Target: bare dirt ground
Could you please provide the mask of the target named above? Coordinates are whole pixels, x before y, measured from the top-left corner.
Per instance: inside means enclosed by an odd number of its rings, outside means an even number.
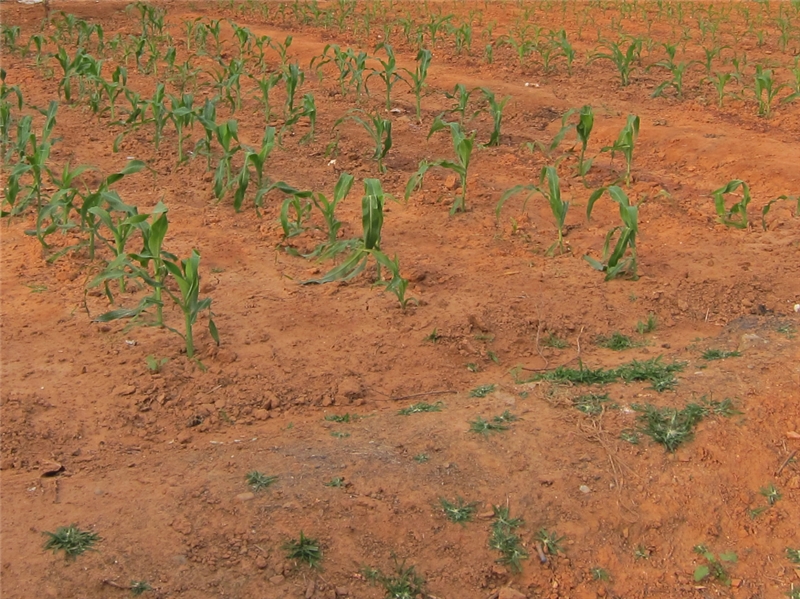
[[[354,191],[338,210],[346,238],[360,235],[362,178],[377,177],[400,201],[386,204],[382,248],[399,259],[413,302],[405,310],[366,273],[349,281],[312,286],[298,284],[330,267],[283,251],[279,194],[267,196],[260,218],[247,200],[241,213],[212,195],[212,176],[201,157],[176,166],[174,129],[168,129],[158,152],[146,127],[129,135],[115,154],[111,148],[121,128],[81,104],[60,104],[51,163],[93,164],[83,179],[91,188],[134,156],[152,167],[117,183],[120,196],[146,213],[161,199],[170,209],[169,251],[184,257],[195,247],[201,252],[202,295],[211,297],[222,344],[218,348],[200,322],[195,329],[202,369],[183,355],[181,338],[164,330],[93,321],[110,306],[97,288],[87,289],[100,267],[78,252],[49,263],[30,230],[36,218],[31,212],[2,225],[2,597],[127,597],[130,580],[147,581],[154,596],[187,598],[378,598],[386,592],[365,580],[364,567],[392,571],[394,556],[426,579],[426,597],[442,598],[516,597],[508,586],[528,597],[697,597],[778,598],[800,587],[800,569],[785,550],[800,545],[800,395],[800,225],[790,202],[777,203],[761,225],[761,209],[772,198],[800,193],[800,102],[777,105],[771,119],[759,117],[753,100],[728,97],[721,109],[701,67],[688,73],[683,97],[649,97],[664,73],[640,68],[623,88],[611,62],[585,60],[622,14],[620,7],[553,3],[526,18],[548,29],[565,29],[578,54],[570,77],[562,60],[546,75],[534,56],[521,67],[510,47],[497,48],[493,64],[485,64],[479,32],[495,20],[495,38],[511,29],[524,10],[516,3],[444,3],[431,5],[461,22],[472,10],[480,17],[471,54],[457,55],[447,35],[435,46],[421,124],[414,117],[414,97],[402,82],[395,87],[394,146],[378,175],[367,136],[352,122],[343,128],[335,165],[325,155],[332,126],[356,101],[341,95],[331,64],[320,82],[307,66],[330,42],[371,52],[383,34],[300,24],[291,17],[213,4],[168,2],[162,5],[183,62],[186,18],[230,18],[259,36],[294,37],[288,56],[308,71],[302,91],[316,95],[317,140],[300,146],[304,123],[268,159],[269,178],[330,194],[341,171],[356,175]],[[574,153],[562,165],[562,191],[571,202],[564,255],[544,255],[556,232],[545,200],[511,200],[497,221],[494,208],[506,188],[535,181],[547,160],[524,143],[551,140],[565,111],[586,104],[596,109],[591,155],[613,142],[629,113],[642,119],[628,195],[639,202],[639,279],[607,281],[581,257],[600,256],[606,231],[619,223],[618,208],[604,197],[586,219],[589,189],[570,174]],[[476,148],[469,173],[467,213],[448,215],[455,189],[446,172],[433,170],[407,203],[401,202],[406,183],[421,159],[453,155],[446,133],[425,137],[434,117],[451,106],[443,93],[459,83],[510,96],[499,147]],[[664,363],[685,362],[674,389],[656,393],[646,381],[592,388],[524,380],[560,366],[606,368],[659,356]],[[635,405],[681,408],[704,401],[732,400],[735,415],[708,415],[673,454],[635,430],[641,425]],[[770,60],[787,83],[800,38],[780,49],[774,5],[748,4],[767,35],[760,47],[754,32],[730,39],[726,32],[747,30],[737,9],[719,31],[729,59],[746,51],[750,66]],[[4,49],[3,67],[30,105],[43,107],[58,96],[58,75]],[[53,2],[53,20],[61,8],[104,28],[106,37],[138,33],[138,17],[121,3]],[[492,506],[507,506],[525,522],[517,532],[530,557],[516,574],[491,547]],[[711,192],[733,179],[744,179],[753,191],[749,227],[741,230],[718,224]],[[685,2],[685,23],[656,18],[643,66],[664,58],[660,43],[691,33],[685,57],[703,59],[698,22]],[[44,533],[72,523],[101,536],[96,548],[71,561],[43,550]],[[257,144],[266,123],[249,81],[242,108],[235,115],[243,143]],[[301,533],[319,540],[324,556],[318,571],[288,560],[282,546]],[[42,7],[2,3],[2,23],[21,26],[23,43],[41,26]],[[705,561],[693,548],[736,553],[737,562],[725,565],[730,581],[693,578]],[[604,152],[587,178],[591,189],[612,182],[625,162]],[[462,525],[447,521],[440,499],[476,502],[473,520]],[[507,411],[519,419],[485,437],[470,431],[470,422]],[[131,60],[128,85],[148,97],[165,75],[140,74]],[[561,551],[541,563],[536,542],[542,528],[561,536]],[[575,399],[591,391],[608,394],[609,402],[592,415],[575,409]],[[413,70],[416,51],[395,28],[393,40],[400,65]],[[597,335],[629,334],[637,346],[620,352],[598,346]],[[251,493],[244,476],[254,469],[279,478],[269,489]],[[389,14],[425,20],[423,5],[395,3]],[[417,402],[442,402],[441,411],[401,416],[397,411]],[[289,241],[301,253],[313,249],[320,239],[311,230]],[[375,80],[363,107],[381,107],[383,86]],[[484,113],[471,122],[483,144],[492,126]],[[237,55],[229,26],[222,23],[227,60]],[[634,35],[648,30],[642,19],[628,18],[623,29]],[[723,360],[702,359],[708,348],[741,353]],[[147,368],[147,356],[169,359],[157,373]],[[772,485],[781,495],[771,506],[762,492]],[[117,295],[122,305],[135,303],[138,291]],[[636,332],[652,313],[656,330]],[[204,70],[216,64],[207,56],[194,57]],[[349,423],[325,419],[348,414]],[[276,87],[275,106],[286,96]]]

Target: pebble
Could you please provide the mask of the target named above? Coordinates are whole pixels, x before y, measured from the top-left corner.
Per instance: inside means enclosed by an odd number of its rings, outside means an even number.
[[[589,487],[585,485],[581,485],[579,488],[579,489],[582,493],[587,494],[591,492],[591,490]]]
[[[250,492],[245,492],[237,495],[236,494],[236,499],[239,501],[244,502],[252,500],[255,496],[254,493]]]

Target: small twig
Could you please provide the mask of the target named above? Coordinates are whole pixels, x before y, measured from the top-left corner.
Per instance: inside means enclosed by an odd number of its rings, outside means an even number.
[[[123,585],[109,579],[103,579],[102,583],[112,587],[124,590],[132,590],[132,587],[129,585]]]
[[[549,361],[544,355],[541,349],[540,342],[540,336],[542,325],[541,319],[539,319],[537,328],[536,341],[535,339],[536,346],[536,350],[539,356],[544,360],[545,364],[545,371],[549,366]]]
[[[543,550],[543,548],[541,542],[536,542],[535,544],[535,548],[537,552],[540,562],[543,564],[547,563],[547,558]]]
[[[777,470],[774,476],[778,476],[783,470],[791,461],[798,452],[798,450],[795,450],[786,458]]]
[[[398,401],[403,400],[425,396],[433,395],[446,394],[454,394],[459,392],[456,390],[441,390],[437,391],[432,391],[413,394],[404,396],[396,397],[389,398],[394,401]]]

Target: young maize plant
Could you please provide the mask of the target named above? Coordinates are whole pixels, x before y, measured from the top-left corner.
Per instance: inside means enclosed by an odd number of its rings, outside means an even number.
[[[418,121],[421,122],[421,97],[426,85],[426,81],[430,64],[432,59],[432,55],[430,51],[424,48],[420,49],[416,57],[417,66],[413,72],[407,69],[404,69],[409,76],[411,80],[408,84],[415,96],[416,102],[416,116]]]
[[[366,62],[369,56],[363,51],[356,52],[351,48],[347,50],[347,55],[349,63],[349,67],[348,71],[350,75],[350,80],[348,85],[355,88],[356,100],[360,101],[362,92],[366,92],[369,97],[369,91],[366,86],[366,80],[364,76],[366,69]]]
[[[58,87],[59,99],[63,91],[66,102],[72,102],[72,77],[81,77],[85,74],[90,62],[90,58],[83,48],[79,48],[74,56],[71,60],[63,47],[59,47],[55,57],[63,71],[63,76],[59,82]]]
[[[230,106],[231,114],[234,114],[237,110],[241,108],[241,78],[245,71],[245,61],[242,59],[232,59],[226,66],[220,58],[219,62],[223,69],[219,71],[215,70],[209,73],[214,81],[213,87],[219,92],[220,96],[226,99]]]
[[[621,85],[624,87],[629,84],[634,64],[639,61],[642,47],[642,39],[635,38],[628,41],[628,46],[624,53],[622,49],[627,40],[620,40],[617,44],[607,40],[601,42],[600,47],[606,48],[609,52],[601,52],[595,51],[589,58],[589,64],[598,60],[609,60],[615,65],[619,73],[621,80]]]
[[[255,66],[259,69],[259,73],[263,75],[267,68],[267,64],[265,58],[265,45],[268,46],[271,41],[271,37],[267,35],[253,38],[253,44],[256,49],[256,53],[251,50],[251,54],[255,54]]]
[[[636,238],[638,231],[638,204],[631,205],[627,196],[622,189],[616,186],[598,188],[590,197],[587,206],[587,219],[591,219],[591,212],[596,201],[608,190],[610,197],[619,205],[620,213],[623,224],[612,228],[606,235],[603,250],[603,262],[598,261],[587,255],[583,257],[595,269],[606,273],[605,281],[613,279],[621,275],[626,275],[634,280],[638,278],[637,271],[637,261]],[[613,250],[609,252],[611,243],[618,232],[619,236]]]
[[[405,201],[407,201],[413,191],[421,186],[424,176],[431,167],[436,166],[453,171],[460,178],[461,194],[455,198],[450,211],[451,216],[458,211],[466,211],[467,178],[469,166],[475,138],[475,131],[467,136],[459,123],[444,121],[441,116],[437,116],[429,131],[428,140],[435,132],[449,127],[457,162],[443,159],[431,162],[424,160],[420,163],[418,171],[409,179],[405,191]]]
[[[375,148],[372,159],[377,161],[379,172],[384,173],[387,171],[383,161],[388,153],[392,146],[392,124],[391,120],[383,118],[378,112],[370,113],[360,109],[353,109],[335,122],[333,128],[335,130],[346,120],[351,120],[361,125],[372,139]],[[359,114],[363,115],[363,118],[359,116]]]
[[[192,94],[184,94],[180,97],[170,96],[171,107],[168,112],[168,117],[173,123],[177,132],[178,165],[186,159],[183,150],[184,134],[186,128],[192,129],[197,118],[199,110],[193,107],[193,103],[194,99]]]
[[[386,97],[385,108],[387,111],[391,110],[391,92],[394,85],[399,81],[405,81],[402,76],[398,73],[396,65],[396,60],[392,46],[382,41],[375,49],[375,53],[382,48],[385,52],[387,57],[386,61],[379,57],[375,57],[381,65],[382,70],[373,69],[367,78],[365,83],[368,84],[370,78],[377,74],[384,83],[386,91]]]
[[[762,209],[762,227],[765,232],[767,229],[766,217],[774,204],[780,201],[785,201],[794,202],[795,204],[794,216],[796,217],[800,216],[800,195],[796,196],[789,196],[784,194],[768,202]]]
[[[770,117],[774,101],[780,91],[788,87],[786,84],[775,85],[772,69],[763,69],[761,65],[757,65],[754,78],[753,89],[755,97],[758,103],[758,115],[766,118]]]
[[[593,128],[594,117],[593,108],[589,105],[584,105],[580,110],[578,123],[576,125],[576,131],[577,137],[581,145],[581,150],[577,167],[578,173],[585,182],[585,177],[590,171],[594,158],[586,159],[585,155],[591,133]]]
[[[714,74],[706,77],[703,81],[710,83],[714,88],[717,94],[718,105],[719,109],[723,107],[724,99],[729,94],[725,90],[725,88],[732,78],[734,76],[730,73],[715,72]]]
[[[0,155],[3,165],[6,165],[8,161],[12,127],[14,120],[13,113],[13,107],[16,103],[17,110],[21,110],[23,105],[23,96],[21,90],[18,85],[10,86],[6,84],[6,78],[7,74],[5,70],[0,67]],[[12,102],[14,96],[17,102]]]
[[[683,98],[683,78],[686,71],[692,66],[700,62],[693,60],[686,62],[675,63],[674,59],[676,51],[676,45],[664,44],[665,49],[668,55],[668,59],[657,62],[647,67],[647,71],[653,68],[658,67],[668,70],[672,74],[672,79],[661,83],[655,89],[651,95],[653,98],[662,96],[664,92],[668,87],[672,87],[677,94],[678,98]]]
[[[626,172],[625,179],[626,185],[630,185],[631,181],[631,170],[632,166],[634,149],[639,130],[640,120],[639,116],[635,115],[629,115],[623,128],[613,145],[602,148],[601,152],[610,151],[613,159],[616,152],[621,152],[625,158],[626,162]]]
[[[261,99],[264,106],[265,120],[266,124],[269,124],[271,117],[270,94],[272,90],[282,78],[282,74],[277,72],[255,80],[258,85],[261,92]]]
[[[338,280],[347,281],[364,272],[370,256],[374,257],[377,263],[377,281],[385,284],[385,290],[394,293],[404,310],[411,299],[405,297],[408,281],[401,276],[397,257],[391,259],[381,250],[380,243],[384,216],[383,209],[386,198],[379,179],[364,179],[365,194],[362,199],[362,222],[363,234],[361,238],[355,241],[351,254],[339,265],[335,267],[320,279],[304,281],[303,284],[322,284]],[[388,270],[392,277],[388,282],[382,278],[382,268]]]
[[[322,55],[313,57],[310,64],[310,68],[316,72],[317,77],[321,79],[322,75],[321,69],[326,64],[333,62],[336,66],[338,70],[338,81],[342,97],[346,96],[347,89],[346,84],[347,79],[350,75],[351,65],[348,52],[344,51],[336,44],[329,44],[324,47]]]
[[[216,134],[217,125],[216,120],[216,99],[206,98],[203,107],[197,113],[196,118],[203,128],[204,137],[196,142],[194,150],[195,154],[201,154],[206,156],[207,160],[206,170],[211,170],[211,163],[212,153],[211,148],[213,140]]]
[[[78,211],[74,201],[79,197],[79,189],[74,185],[77,178],[91,167],[82,165],[73,168],[68,161],[63,168],[60,177],[49,170],[51,183],[57,187],[56,192],[52,195],[48,204],[40,209],[37,216],[35,233],[43,249],[46,250],[50,248],[46,241],[47,237],[58,230],[66,231],[77,226],[71,219],[72,211]],[[59,256],[57,255],[48,261],[52,261]]]
[[[510,197],[522,191],[529,192],[523,202],[523,212],[528,201],[535,193],[539,193],[547,199],[556,223],[558,238],[546,251],[546,255],[553,255],[557,248],[562,255],[565,250],[563,238],[566,217],[569,206],[569,202],[562,200],[559,180],[557,169],[552,166],[545,166],[540,173],[539,184],[518,185],[504,193],[497,205],[495,212],[498,221],[503,206]],[[547,179],[547,187],[543,186]]]
[[[93,208],[102,206],[115,192],[110,192],[110,186],[126,176],[138,172],[147,167],[144,162],[137,160],[130,160],[121,171],[111,174],[103,180],[95,191],[89,192],[82,196],[82,203],[79,211],[80,221],[80,231],[88,234],[88,258],[94,261],[97,238],[103,239],[98,233],[98,228],[102,222]]]
[[[304,83],[305,75],[297,63],[293,63],[282,71],[282,78],[285,85],[287,97],[284,109],[284,117],[289,118],[295,111],[296,90]]]
[[[288,62],[288,52],[293,40],[293,36],[287,36],[283,43],[269,39],[268,46],[278,53],[280,60],[280,68],[282,71],[286,69]]]
[[[502,121],[503,111],[511,96],[505,96],[502,100],[498,101],[492,91],[482,86],[480,90],[488,106],[488,111],[493,119],[493,129],[489,140],[486,145],[487,147],[500,145],[501,125]]]
[[[224,123],[217,125],[215,131],[218,142],[222,148],[223,153],[218,162],[213,181],[214,185],[214,194],[218,202],[222,199],[231,185],[231,178],[232,174],[231,169],[232,158],[242,149],[238,137],[238,123],[235,119],[230,119]]]
[[[452,108],[446,111],[448,114],[459,113],[459,122],[463,127],[467,118],[466,114],[468,110],[469,101],[472,91],[466,89],[466,87],[460,83],[455,85],[454,89],[452,93],[444,92],[446,98],[455,102]],[[470,117],[469,120],[475,117],[480,111],[476,110]]]
[[[245,27],[241,27],[229,19],[228,22],[232,28],[234,33],[234,37],[238,44],[239,54],[239,58],[243,59],[245,55],[250,53],[251,51],[253,40],[253,35],[250,30]]]
[[[744,181],[736,179],[729,182],[724,186],[711,193],[714,200],[719,222],[727,226],[740,229],[744,229],[748,227],[747,207],[751,200],[750,189],[748,185]],[[730,209],[726,208],[725,203],[725,196],[735,192],[740,186],[742,189],[742,199],[732,205]]]
[[[243,166],[235,181],[236,187],[233,206],[236,212],[240,211],[251,177],[250,165],[254,168],[255,184],[258,190],[255,199],[256,211],[261,207],[263,195],[268,191],[264,186],[264,166],[275,145],[275,127],[267,127],[261,143],[261,147],[258,151],[243,145],[244,153]]]

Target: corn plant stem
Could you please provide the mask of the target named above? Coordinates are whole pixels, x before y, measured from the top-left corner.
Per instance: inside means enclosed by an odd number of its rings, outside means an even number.
[[[194,345],[193,340],[192,321],[192,317],[191,313],[188,309],[184,312],[185,320],[185,340],[187,355],[188,358],[194,358]]]

